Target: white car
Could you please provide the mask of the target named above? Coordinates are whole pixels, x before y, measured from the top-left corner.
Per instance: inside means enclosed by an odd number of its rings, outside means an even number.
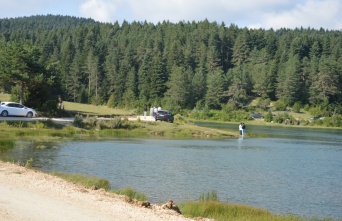
[[[1,102],[0,108],[0,112],[1,116],[5,117],[10,116],[25,116],[31,118],[36,116],[36,111],[33,109],[27,107],[18,103],[12,102]]]

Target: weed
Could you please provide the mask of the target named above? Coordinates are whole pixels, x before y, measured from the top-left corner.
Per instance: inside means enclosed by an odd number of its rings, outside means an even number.
[[[90,176],[86,176],[78,174],[70,174],[55,172],[53,172],[52,175],[56,176],[68,181],[79,184],[83,185],[88,188],[90,188],[94,186],[98,189],[104,188],[102,189],[108,190],[111,188],[110,184],[108,180]]]
[[[121,188],[123,189],[115,190],[111,190],[111,192],[121,195],[124,195],[132,199],[135,199],[140,201],[144,201],[148,200],[147,196],[143,193],[138,192],[130,188]]]
[[[33,160],[33,158],[30,158],[30,159],[26,161],[25,166],[27,168],[32,168]]]

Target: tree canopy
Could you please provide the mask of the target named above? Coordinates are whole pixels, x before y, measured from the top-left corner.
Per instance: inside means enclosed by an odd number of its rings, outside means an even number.
[[[109,102],[111,106],[126,107],[143,106],[144,104],[167,105],[171,108],[194,108],[197,103],[202,103],[213,109],[219,109],[230,101],[241,107],[252,98],[256,96],[272,100],[282,99],[289,105],[299,102],[315,106],[325,103],[341,106],[342,70],[342,31],[316,30],[309,28],[271,30],[239,28],[233,24],[227,26],[206,20],[198,22],[185,22],[173,23],[166,21],[156,24],[145,22],[101,23],[93,20],[73,17],[48,15],[27,17],[12,19],[0,19],[0,52],[3,56],[0,60],[0,89],[8,91],[17,84],[26,85],[26,90],[34,91],[38,84],[33,82],[54,82],[55,90],[66,100],[99,104]]]

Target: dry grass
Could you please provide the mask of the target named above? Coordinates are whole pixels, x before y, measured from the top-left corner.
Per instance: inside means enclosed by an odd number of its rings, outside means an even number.
[[[10,94],[4,94],[0,93],[0,101],[10,101]]]
[[[106,106],[97,106],[89,104],[83,104],[79,103],[69,102],[64,101],[63,103],[65,110],[70,112],[79,113],[87,115],[109,115],[107,116],[114,115],[131,115],[131,112],[127,110],[121,109],[116,109],[110,108]]]

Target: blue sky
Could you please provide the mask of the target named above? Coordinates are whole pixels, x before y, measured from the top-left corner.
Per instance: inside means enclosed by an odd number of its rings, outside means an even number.
[[[48,14],[59,15],[67,15],[79,17],[92,18],[97,21],[114,23],[116,21],[122,22],[124,20],[129,22],[136,21],[145,21],[155,23],[161,22],[166,20],[176,23],[180,21],[200,21],[207,19],[211,22],[215,21],[219,24],[223,22],[227,25],[233,23],[241,27],[270,29],[268,28],[278,29],[283,27],[292,29],[301,27],[322,28],[330,30],[342,30],[342,0],[233,0],[124,0],[0,0],[0,18],[12,18],[35,15],[44,15]]]

